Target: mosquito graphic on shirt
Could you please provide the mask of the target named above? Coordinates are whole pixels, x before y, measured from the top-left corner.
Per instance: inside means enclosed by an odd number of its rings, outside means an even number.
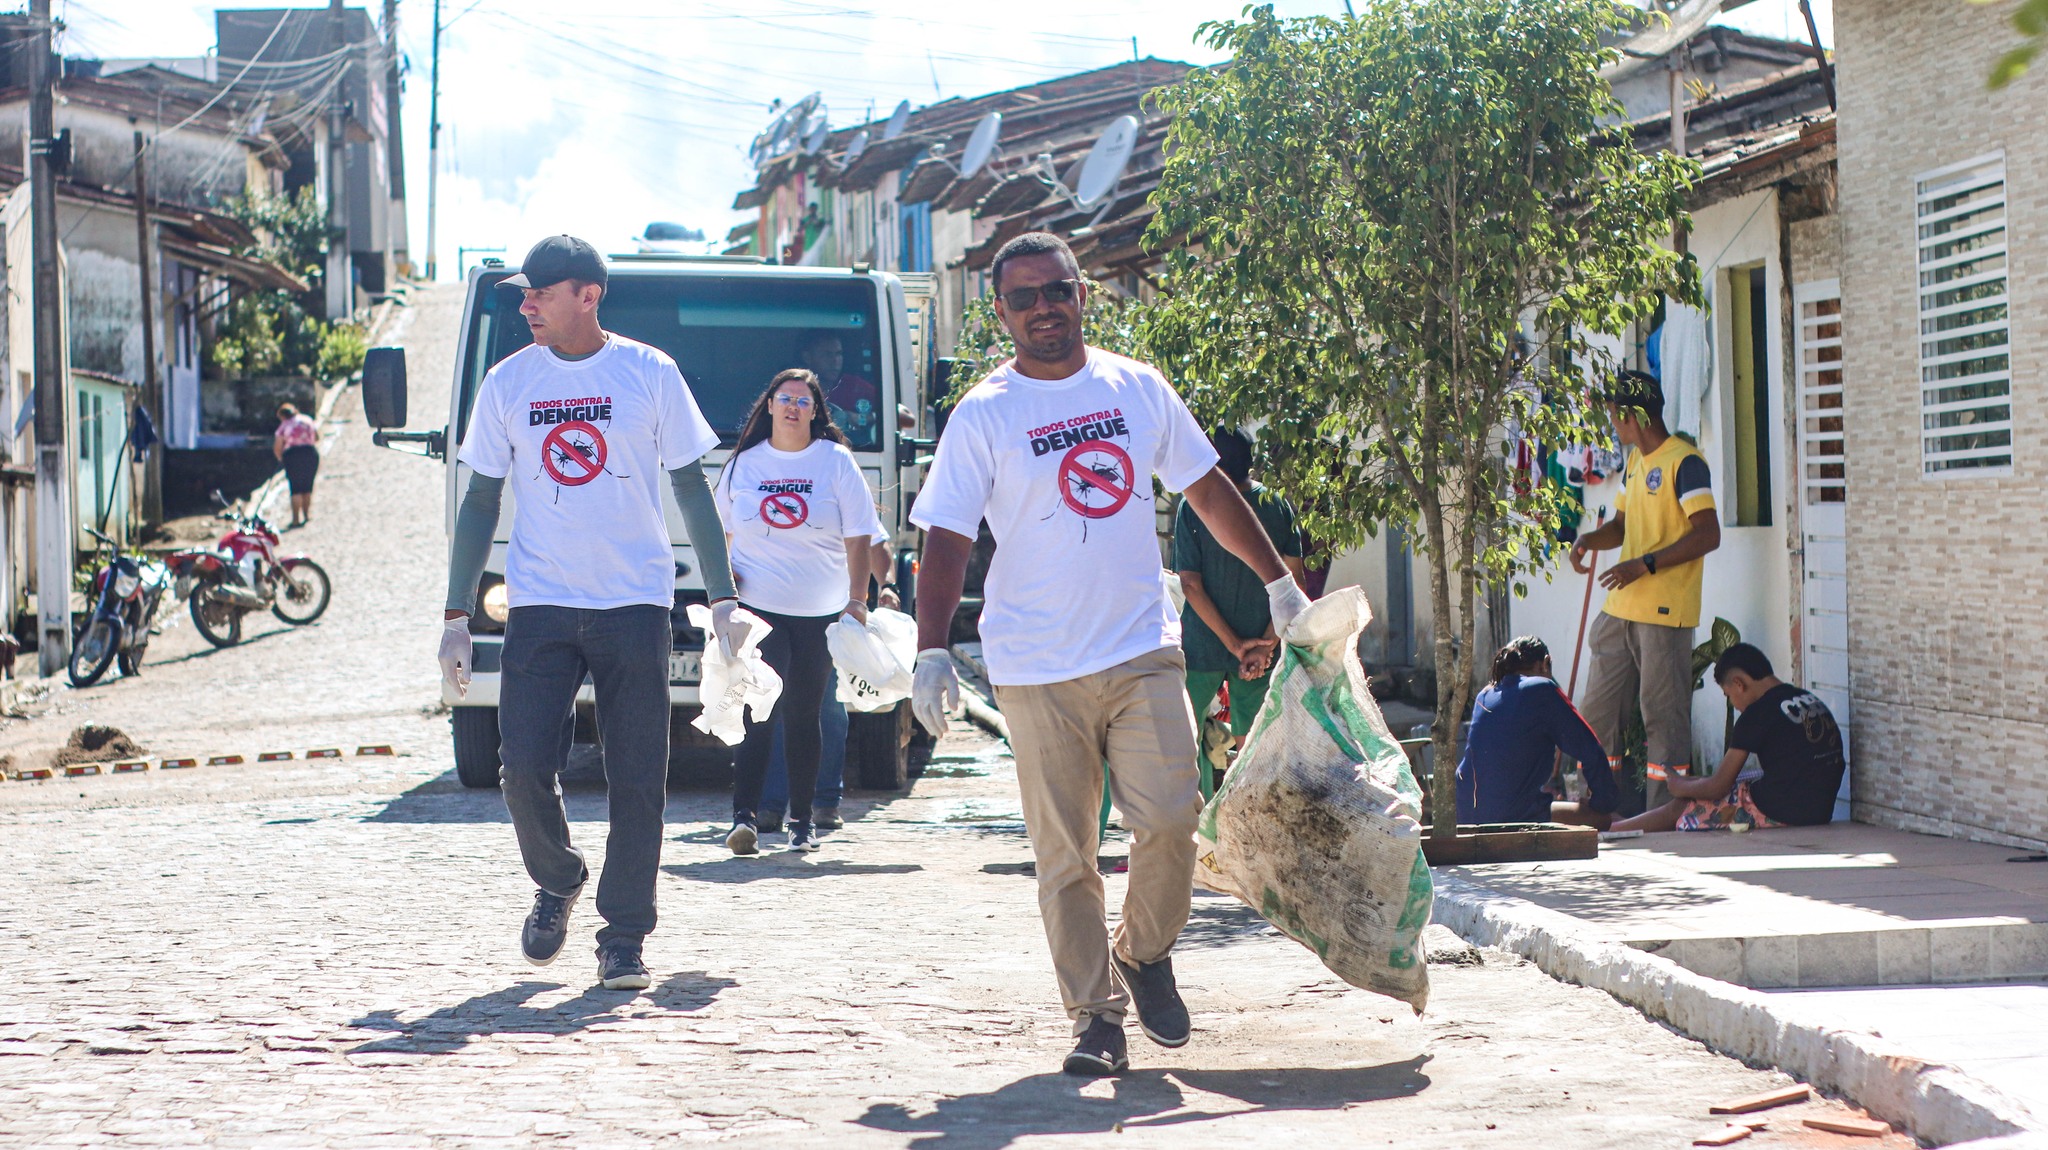
[[[1079,518],[1083,529],[1082,542],[1087,543],[1090,520],[1113,517],[1133,498],[1149,503],[1152,496],[1138,492],[1138,480],[1128,452],[1110,439],[1087,441],[1071,449],[1061,464],[1057,478],[1058,503],[1041,521],[1049,521],[1065,510]]]
[[[541,461],[534,475],[534,480],[551,479],[554,484],[554,502],[559,504],[563,487],[582,486],[602,474],[619,479],[630,479],[630,475],[612,470],[607,465],[608,452],[601,433],[593,424],[561,424],[543,439]]]

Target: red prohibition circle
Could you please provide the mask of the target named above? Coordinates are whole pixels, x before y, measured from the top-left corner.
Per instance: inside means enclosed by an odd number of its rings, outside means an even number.
[[[1108,440],[1091,440],[1078,445],[1070,450],[1059,465],[1060,496],[1069,508],[1086,519],[1101,519],[1114,516],[1127,504],[1133,494],[1134,478],[1131,458],[1123,448]],[[1121,484],[1111,477],[1088,467],[1082,458],[1092,454],[1106,456],[1123,478]],[[1100,491],[1111,499],[1107,506],[1095,506],[1086,501],[1090,491]]]
[[[774,492],[763,497],[760,506],[760,518],[770,526],[777,529],[791,529],[803,525],[808,520],[808,504],[801,494],[794,492]]]
[[[582,421],[572,421],[558,425],[547,434],[542,445],[542,466],[556,482],[566,486],[580,486],[589,482],[603,472],[608,450],[601,432],[592,424]],[[591,447],[587,448],[566,438],[573,431],[589,436]]]

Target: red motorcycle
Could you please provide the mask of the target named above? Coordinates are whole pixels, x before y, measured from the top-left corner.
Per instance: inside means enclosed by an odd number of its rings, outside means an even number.
[[[191,548],[171,554],[166,561],[175,580],[175,593],[188,600],[191,616],[202,637],[217,648],[240,643],[243,615],[267,608],[279,619],[291,625],[309,625],[322,615],[331,601],[331,584],[326,571],[308,557],[278,553],[280,538],[276,530],[257,514],[231,510],[217,491],[214,500],[224,508],[220,516],[235,525],[213,548]]]

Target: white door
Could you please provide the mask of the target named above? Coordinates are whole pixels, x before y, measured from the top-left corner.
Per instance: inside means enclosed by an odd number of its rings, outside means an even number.
[[[1841,299],[1837,279],[1796,285],[1793,299],[1797,312],[1799,492],[1804,575],[1800,627],[1804,686],[1824,700],[1841,728],[1847,753],[1850,722],[1850,690],[1846,569],[1846,496],[1843,421],[1845,397],[1841,347]],[[1837,821],[1849,818],[1850,777],[1845,771],[1835,811]]]

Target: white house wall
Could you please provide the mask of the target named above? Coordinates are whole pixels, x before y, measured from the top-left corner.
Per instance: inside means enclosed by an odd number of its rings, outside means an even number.
[[[1765,190],[1695,211],[1689,245],[1719,302],[1726,293],[1721,279],[1728,269],[1763,265],[1770,321],[1765,326],[1772,525],[1763,527],[1734,527],[1735,503],[1727,478],[1733,474],[1733,364],[1727,352],[1732,343],[1728,316],[1718,306],[1713,316],[1713,387],[1704,399],[1699,447],[1712,468],[1714,493],[1722,518],[1722,546],[1705,560],[1701,622],[1695,642],[1706,642],[1713,618],[1725,618],[1782,669],[1793,667],[1792,617],[1795,603],[1788,556],[1795,472],[1782,418],[1787,405],[1782,315],[1785,288],[1779,254],[1776,191]],[[1532,579],[1527,597],[1515,603],[1510,613],[1515,634],[1537,634],[1549,644],[1560,679],[1569,678],[1587,580],[1571,571],[1560,546],[1549,569],[1553,580]],[[1725,704],[1710,682],[1693,699],[1694,740],[1700,763],[1717,763],[1723,748]],[[1590,530],[1599,507],[1614,508],[1622,485],[1618,474],[1586,489],[1587,518],[1581,530]],[[1595,586],[1589,611],[1599,612],[1606,591]],[[1610,566],[1617,552],[1601,552],[1601,569]],[[1588,669],[1582,664],[1578,684],[1583,695]]]

